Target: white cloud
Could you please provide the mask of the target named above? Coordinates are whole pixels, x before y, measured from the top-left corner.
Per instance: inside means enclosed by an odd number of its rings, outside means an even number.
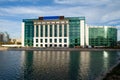
[[[113,25],[111,24],[118,24],[116,25],[120,26],[119,20],[118,20],[119,18],[120,20],[120,11],[119,6],[120,8],[119,4],[120,2],[119,0],[112,2],[113,0],[75,0],[71,0],[72,3],[74,1],[74,4],[79,4],[75,6],[70,6],[64,5],[64,6],[59,5],[55,6],[56,5],[52,6],[20,6],[4,7],[0,7],[0,17],[3,17],[5,20],[0,20],[4,22],[0,22],[0,28],[4,29],[5,31],[7,27],[9,32],[10,30],[11,36],[14,33],[14,30],[19,30],[19,34],[20,36],[21,25],[22,19],[27,18],[37,18],[39,16],[59,15],[70,16],[85,16],[86,18],[87,24],[90,25],[102,24],[103,23],[108,22],[107,24]],[[96,3],[96,5],[99,4],[103,4],[103,3],[106,5],[100,6],[102,5],[98,6],[90,5],[80,6],[81,3],[85,3],[85,1],[86,1],[86,5],[88,3],[93,4],[91,3]],[[18,19],[18,22],[10,21],[6,20],[7,19],[7,17],[12,19],[13,18]],[[57,2],[55,3],[60,3],[60,2],[60,0],[56,0],[55,1]],[[117,20],[119,21],[114,21],[115,20],[117,19]],[[62,1],[65,3],[63,0],[61,0]],[[98,2],[101,1],[100,3]],[[11,29],[15,29],[13,30]],[[17,32],[16,34],[18,34]],[[93,2],[94,1],[96,2]]]
[[[54,0],[55,3],[64,4],[95,4],[93,5],[97,4],[106,3],[110,1],[111,0]]]
[[[0,2],[19,2],[17,1],[21,2],[25,1],[29,2],[34,0],[0,0]],[[38,1],[40,0],[36,0],[34,1]]]

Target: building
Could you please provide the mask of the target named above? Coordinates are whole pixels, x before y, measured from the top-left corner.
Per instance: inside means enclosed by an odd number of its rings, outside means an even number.
[[[9,34],[6,32],[1,32],[0,35],[0,42],[8,42],[9,40]]]
[[[0,42],[3,42],[3,36],[4,36],[2,32],[0,34]]]
[[[98,46],[101,47],[99,46],[104,47],[104,46],[109,47],[116,46],[117,44],[117,29],[115,27],[107,26],[87,26],[88,30],[88,34],[89,32],[88,37],[88,45],[94,46]]]
[[[85,17],[73,17],[55,16],[46,16],[44,17],[40,17],[36,19],[23,19],[22,26],[22,45],[23,47],[27,46],[34,47],[78,47],[95,46],[111,46],[115,46],[117,41],[117,29],[114,27],[104,26],[100,26],[94,27],[85,25]]]
[[[72,17],[56,16],[47,16],[43,17],[39,17],[38,19],[24,19],[22,25],[22,46],[26,46],[41,47],[69,47],[80,46],[84,46],[85,44],[85,29],[84,31],[85,27],[85,17]]]

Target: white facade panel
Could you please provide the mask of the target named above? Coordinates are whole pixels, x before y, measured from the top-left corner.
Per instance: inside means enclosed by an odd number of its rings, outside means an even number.
[[[85,21],[84,20],[80,20],[80,37],[81,41],[80,39],[81,45],[82,46],[86,45],[85,44],[85,23],[84,25]]]
[[[85,29],[86,33],[86,45],[89,45],[89,28],[86,24],[86,31]]]
[[[25,32],[24,27],[25,29],[24,25],[25,26],[24,22],[22,22],[22,31],[21,29],[22,33],[21,31],[22,35],[21,33],[22,41],[22,46],[23,48],[25,44],[24,43],[24,36]]]

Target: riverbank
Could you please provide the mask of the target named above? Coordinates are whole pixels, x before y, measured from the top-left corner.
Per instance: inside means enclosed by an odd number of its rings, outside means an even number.
[[[23,47],[19,48],[7,47],[0,47],[0,51],[8,50],[17,51],[23,51],[28,50],[32,50],[36,51],[34,50],[39,51],[106,51],[104,50],[109,51],[120,51],[120,49],[104,48],[45,48],[31,47]]]

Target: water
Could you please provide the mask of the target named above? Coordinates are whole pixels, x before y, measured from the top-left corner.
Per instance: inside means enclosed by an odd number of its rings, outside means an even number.
[[[0,80],[93,80],[97,77],[102,73],[103,73],[107,70],[117,62],[118,57],[120,57],[120,52],[114,51],[0,51]]]

